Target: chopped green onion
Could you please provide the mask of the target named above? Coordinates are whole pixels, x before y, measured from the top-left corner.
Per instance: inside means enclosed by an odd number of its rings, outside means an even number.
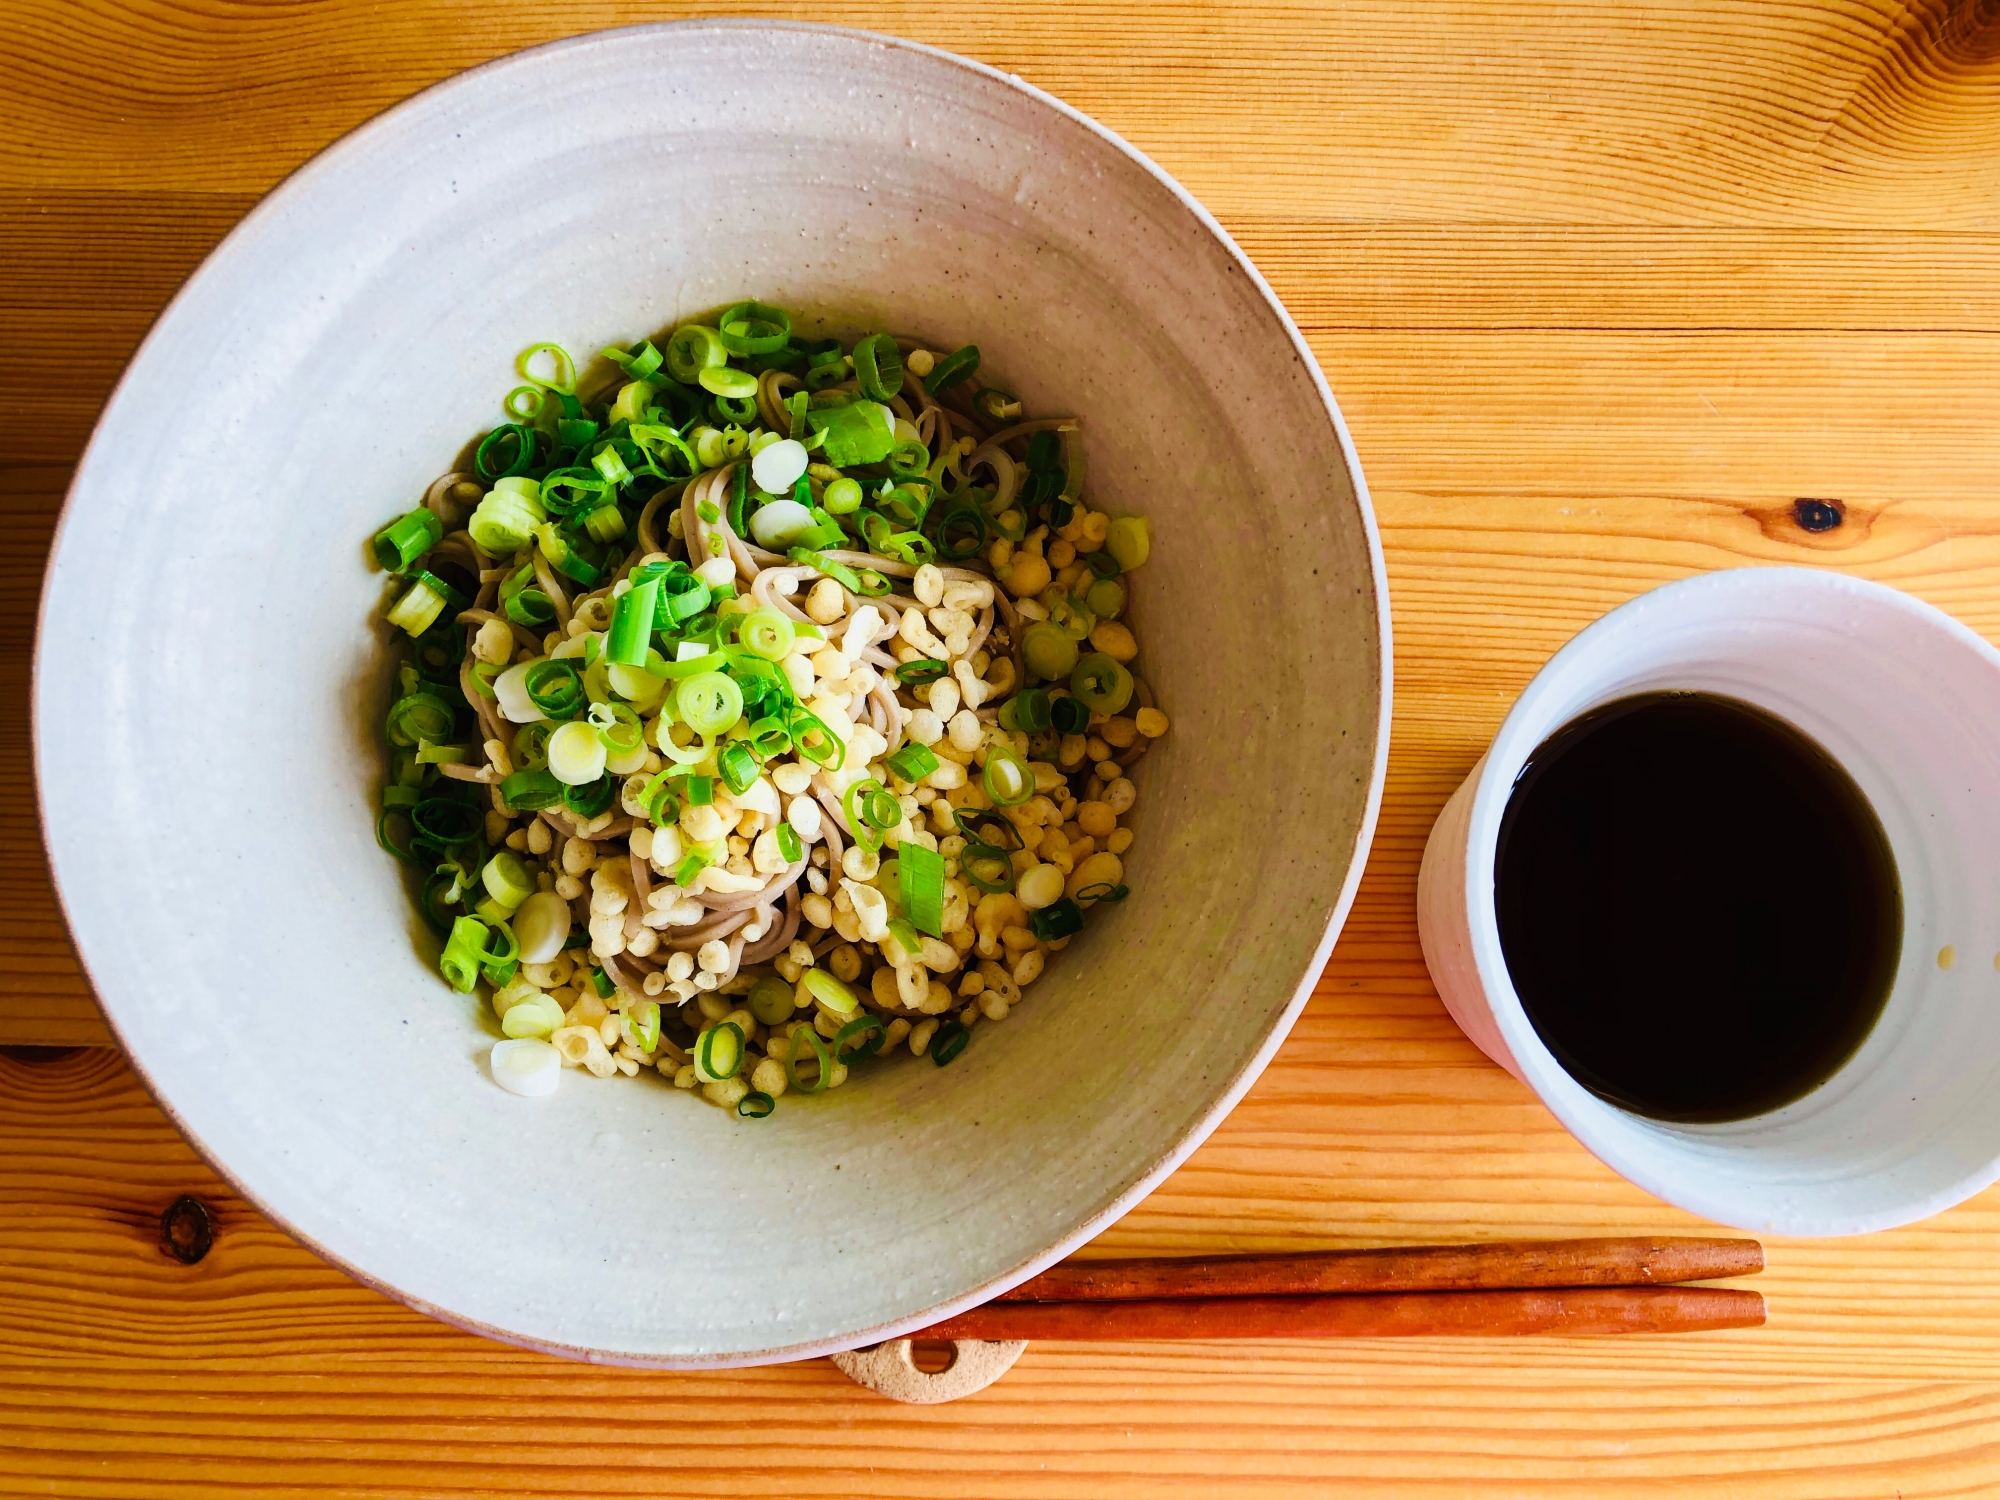
[[[1077,643],[1060,626],[1048,620],[1038,620],[1029,625],[1022,635],[1021,644],[1024,663],[1031,674],[1044,679],[1056,679],[1068,676],[1075,668],[1079,654]]]
[[[682,680],[675,691],[674,706],[676,716],[700,734],[719,735],[731,728],[743,714],[743,694],[737,684],[721,672],[709,670]]]
[[[823,456],[826,462],[836,467],[877,463],[887,458],[895,445],[894,415],[887,406],[867,399],[835,407],[808,410],[808,424],[814,432],[824,434]]]
[[[610,998],[615,991],[615,983],[601,966],[591,968],[589,977],[596,992],[600,998]]]
[[[900,802],[894,795],[871,780],[863,784],[869,788],[860,803],[863,820],[871,827],[885,833],[900,826],[905,816]]]
[[[545,768],[535,768],[515,772],[502,780],[499,787],[502,799],[512,811],[536,811],[553,806],[563,799],[564,785]]]
[[[785,1066],[793,1086],[805,1093],[816,1093],[825,1088],[830,1080],[833,1059],[825,1044],[811,1025],[801,1024],[792,1032]],[[817,1063],[817,1070],[813,1081],[809,1083],[800,1075],[799,1066],[802,1047],[810,1049]],[[813,969],[805,971],[807,978],[822,971]]]
[[[1008,850],[969,838],[959,856],[960,874],[984,893],[1004,893],[1013,890],[1015,873]]]
[[[898,879],[902,906],[909,919],[917,928],[933,937],[942,937],[945,870],[943,857],[934,851],[913,843],[905,843],[898,848]]]
[[[1120,575],[1122,569],[1117,559],[1107,551],[1100,550],[1086,555],[1084,560],[1094,575],[1100,579],[1113,579]]]
[[[781,661],[791,653],[796,640],[796,632],[790,619],[775,608],[760,608],[743,617],[738,628],[738,639],[749,650],[770,661]]]
[[[1133,680],[1125,667],[1110,656],[1099,652],[1081,658],[1070,676],[1070,688],[1075,697],[1093,712],[1116,715],[1128,704],[1133,692]]]
[[[829,971],[815,967],[807,969],[801,977],[805,987],[819,1005],[837,1014],[852,1015],[859,1009],[859,1001],[852,989]]]
[[[703,369],[698,375],[698,384],[715,396],[730,398],[754,398],[758,387],[757,376],[726,366],[712,366]]]
[[[998,423],[1011,423],[1019,420],[1023,410],[1020,398],[1010,392],[995,388],[983,388],[975,395],[973,404],[976,411],[988,421]]]
[[[903,748],[885,762],[888,768],[905,782],[916,783],[936,770],[939,764],[938,757],[927,747],[913,743]]]
[[[657,1050],[660,1026],[660,1005],[651,999],[627,1003],[626,1014],[635,1044],[640,1052],[651,1053]],[[607,997],[611,991],[603,991]]]
[[[482,973],[488,982],[496,987],[503,986],[514,978],[520,953],[519,942],[508,922],[503,919],[490,923],[491,933],[495,941],[482,952],[480,963]]]
[[[627,528],[623,513],[615,504],[606,504],[592,511],[586,516],[584,524],[585,530],[593,540],[605,544],[615,541],[625,535]]]
[[[950,669],[946,662],[935,659],[919,659],[904,663],[896,669],[897,678],[905,685],[919,687],[927,685],[947,675]]]
[[[1084,597],[1084,603],[1090,613],[1100,619],[1114,619],[1122,612],[1127,602],[1126,589],[1122,582],[1112,578],[1099,578],[1089,587]]]
[[[1066,736],[1084,734],[1087,730],[1091,714],[1089,708],[1074,696],[1052,697],[1050,706],[1051,724],[1055,732]]]
[[[422,740],[438,741],[449,737],[455,725],[456,716],[450,704],[437,694],[420,690],[397,700],[389,710],[386,723],[387,734],[391,744],[400,747],[412,747]]]
[[[718,756],[718,770],[721,778],[732,794],[742,795],[758,779],[759,767],[755,756],[745,742],[735,741],[724,747]]]
[[[599,816],[610,809],[617,796],[618,783],[612,776],[601,774],[594,780],[565,786],[561,796],[564,806],[579,819],[585,821]]]
[[[643,381],[660,368],[663,356],[650,341],[643,341],[631,347],[629,352],[614,346],[603,348],[601,355],[620,366],[631,380]]]
[[[532,664],[524,675],[524,686],[534,707],[551,718],[568,719],[585,709],[587,698],[582,679],[571,658],[545,658]]]
[[[988,796],[998,806],[1015,806],[1026,802],[1034,795],[1036,784],[1034,775],[1024,760],[1008,746],[994,745],[989,749],[983,775],[983,786]]]
[[[1040,734],[1050,727],[1050,699],[1044,689],[1025,689],[1008,701],[1000,710],[999,719],[1004,728],[1028,734]]]
[[[723,1022],[702,1032],[697,1039],[693,1055],[697,1076],[702,1082],[717,1082],[735,1077],[742,1065],[745,1049],[743,1031],[733,1022]]]
[[[402,861],[413,865],[423,863],[407,845],[395,842],[388,829],[391,818],[408,813],[406,808],[386,805],[387,790],[403,790],[392,788],[385,790],[385,805],[376,822],[376,835],[379,847]]]
[[[518,423],[507,423],[495,428],[482,439],[475,450],[475,470],[480,477],[490,482],[505,478],[522,477],[534,463],[536,448],[534,430]],[[475,530],[474,541],[480,541],[479,535]]]
[[[1072,935],[1082,930],[1084,923],[1082,910],[1074,900],[1064,898],[1030,913],[1030,926],[1036,937],[1044,941],[1051,941]]]
[[[782,755],[793,747],[790,731],[782,720],[773,715],[760,718],[748,728],[747,742],[760,759],[768,760]]]
[[[675,883],[685,888],[691,885],[700,871],[715,862],[709,856],[699,851],[687,853],[676,868],[674,879]]]
[[[508,907],[517,907],[536,891],[538,885],[521,859],[511,851],[503,850],[495,853],[487,862],[481,872],[482,883],[494,900]]]
[[[470,993],[479,978],[481,961],[486,949],[488,930],[484,922],[473,916],[459,916],[452,924],[449,938],[439,960],[440,972],[454,990]]]
[[[470,746],[435,744],[428,740],[420,740],[416,749],[415,760],[420,765],[449,764],[467,764],[471,757]]]
[[[540,416],[546,401],[544,393],[539,387],[523,385],[514,389],[503,399],[503,409],[516,423],[533,424]]]
[[[838,737],[816,716],[800,708],[790,720],[788,727],[799,754],[822,769],[837,769],[843,764],[846,752],[845,742]]]
[[[852,356],[858,384],[863,394],[871,400],[886,404],[899,394],[903,381],[903,365],[901,355],[891,337],[885,334],[875,334],[861,340],[854,347]]]
[[[768,1117],[774,1113],[776,1108],[776,1100],[770,1095],[761,1091],[753,1090],[744,1095],[735,1106],[738,1117],[759,1119]]]
[[[970,1030],[955,1017],[949,1017],[937,1028],[928,1053],[936,1066],[943,1067],[956,1059],[969,1044]]]
[[[790,864],[794,864],[804,858],[803,838],[789,822],[781,822],[776,826],[775,837],[781,856]]]
[[[1034,473],[1048,472],[1056,467],[1060,457],[1060,438],[1054,430],[1045,429],[1032,435],[1029,440],[1025,460],[1027,468]]]
[[[447,603],[446,587],[430,573],[418,574],[415,581],[402,597],[388,612],[387,618],[391,624],[400,627],[413,637],[421,635],[435,622]]]
[[[930,374],[923,379],[923,385],[928,394],[935,396],[941,390],[971,377],[978,369],[980,362],[980,351],[976,345],[966,345],[937,361]]]
[[[754,1017],[765,1026],[776,1026],[790,1019],[796,1009],[793,987],[775,976],[767,975],[756,980],[746,998],[746,1002]]]
[[[1125,899],[1129,894],[1129,887],[1123,884],[1113,885],[1109,882],[1099,882],[1078,891],[1074,899],[1079,903],[1094,903],[1105,901],[1116,903]]]
[[[916,928],[911,921],[899,915],[890,919],[887,924],[888,935],[894,940],[904,953],[913,957],[921,952],[922,940]]]
[[[469,842],[479,836],[481,825],[480,811],[468,802],[446,797],[432,797],[418,803],[411,811],[412,825],[418,837],[444,849]]]
[[[575,385],[575,363],[563,347],[554,343],[544,342],[528,346],[517,358],[516,368],[524,379],[541,388],[565,394],[573,394]],[[554,378],[545,380],[534,374],[531,365],[536,356],[544,353],[550,354],[554,365]]]
[[[443,534],[443,523],[435,513],[425,508],[418,508],[407,513],[379,532],[374,539],[374,550],[377,561],[385,570],[398,571],[409,566],[419,556],[436,544]]]
[[[1150,522],[1143,516],[1120,517],[1110,522],[1104,546],[1123,571],[1130,571],[1144,565],[1150,554]]]
[[[514,554],[548,518],[541,496],[539,481],[521,476],[502,476],[479,502],[468,521],[467,528],[474,542],[485,552],[502,557]]]
[[[609,756],[628,757],[644,748],[644,725],[634,708],[622,703],[592,704],[586,716],[604,742]]]
[[[717,330],[698,324],[681,326],[670,338],[665,353],[666,368],[673,378],[685,385],[695,384],[704,370],[725,365],[729,352]]]
[[[658,609],[661,581],[655,576],[620,595],[616,603],[605,650],[605,659],[612,663],[644,668]]]
[[[823,491],[821,504],[832,515],[848,514],[858,510],[864,499],[864,490],[858,481],[844,476],[828,483]]]
[[[724,348],[730,353],[738,355],[771,355],[784,349],[791,335],[791,322],[788,314],[777,307],[752,300],[731,305],[718,320],[718,336]]]
[[[931,520],[935,533],[938,555],[949,561],[967,561],[981,554],[985,549],[992,530],[990,518],[982,508],[969,500],[960,499]]]
[[[573,721],[561,725],[551,736],[548,745],[548,772],[568,787],[576,787],[595,782],[604,775],[609,752],[595,727],[584,721]],[[564,793],[566,803],[570,793]]]
[[[831,1049],[836,1060],[846,1063],[874,1056],[878,1053],[886,1041],[886,1025],[880,1017],[872,1014],[864,1014],[842,1026],[834,1037]],[[851,1051],[846,1049],[850,1041],[856,1042]]]
[[[687,775],[682,782],[685,799],[690,806],[712,805],[713,801],[714,778],[700,775]]]
[[[681,810],[680,802],[673,794],[670,783],[673,771],[678,767],[661,771],[650,780],[641,792],[637,800],[640,806],[645,809],[649,818],[657,827],[664,828],[676,822]]]

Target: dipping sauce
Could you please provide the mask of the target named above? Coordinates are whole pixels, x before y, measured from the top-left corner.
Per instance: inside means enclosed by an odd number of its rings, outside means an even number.
[[[1566,725],[1538,747],[1515,783],[1499,834],[1495,879],[1499,934],[1512,982],[1539,1037],[1573,1077],[1607,1101],[1652,1118],[1681,1122],[1735,1121],[1774,1110],[1821,1086],[1855,1053],[1879,1017],[1891,987],[1902,942],[1902,901],[1894,858],[1878,818],[1856,782],[1817,743],[1786,721],[1749,703],[1710,693],[1660,692],[1619,699]]]

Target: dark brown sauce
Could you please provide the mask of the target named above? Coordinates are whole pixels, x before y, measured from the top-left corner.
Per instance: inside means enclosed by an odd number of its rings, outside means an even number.
[[[1880,823],[1859,786],[1815,741],[1771,713],[1731,698],[1690,692],[1644,694],[1606,705],[1565,726],[1536,749],[1513,788],[1499,835],[1495,879],[1499,933],[1511,979],[1538,1036],[1572,1076],[1602,1098],[1643,1115],[1680,1122],[1737,1120],[1779,1109],[1824,1083],[1854,1054],[1883,1010],[1901,950],[1902,900],[1893,856]]]

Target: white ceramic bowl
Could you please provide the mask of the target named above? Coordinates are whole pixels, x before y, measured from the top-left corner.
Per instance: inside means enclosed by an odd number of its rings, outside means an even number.
[[[499,1338],[599,1360],[678,1366],[764,1362],[867,1344],[984,1299],[1059,1257],[1129,1207],[1207,1134],[1277,1047],[1322,966],[1358,879],[1379,800],[1390,698],[1386,584],[1360,472],[1331,396],[1289,318],[1215,223],[1162,173],[1096,125],[1017,81],[937,51],[845,31],[746,23],[699,23],[604,33],[506,59],[432,89],[347,137],[273,192],[190,281],[137,354],[77,472],[44,588],[35,697],[38,772],[51,861],[78,945],[118,1037],[187,1135],[247,1197],[331,1260],[416,1307]],[[771,1120],[744,1122],[653,1082],[567,1076],[548,1100],[513,1098],[484,1075],[491,1020],[440,984],[396,869],[371,837],[386,692],[382,586],[361,549],[497,412],[518,349],[545,337],[588,352],[747,295],[953,344],[974,339],[1035,410],[1083,416],[1096,498],[1155,518],[1157,541],[1132,607],[1173,736],[1143,765],[1130,898],[1076,943],[1021,1009],[944,1070],[904,1055],[824,1100],[787,1099]]]

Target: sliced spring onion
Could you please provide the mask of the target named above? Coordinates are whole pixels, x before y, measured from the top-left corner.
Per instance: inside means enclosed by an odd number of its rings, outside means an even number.
[[[581,676],[570,658],[543,658],[529,665],[524,676],[524,685],[528,698],[537,710],[551,718],[568,719],[583,711],[587,698]]]
[[[784,439],[769,444],[756,453],[751,464],[752,477],[760,488],[771,494],[782,495],[790,491],[805,474],[810,457],[801,442],[793,439]]]
[[[503,557],[513,554],[529,540],[536,528],[547,521],[547,512],[541,500],[541,487],[538,481],[520,476],[502,476],[479,502],[467,524],[472,539],[483,551]]]
[[[826,1045],[811,1025],[802,1023],[792,1032],[785,1066],[793,1087],[805,1093],[816,1093],[825,1088],[830,1080],[833,1058]],[[802,1049],[809,1049],[814,1056],[817,1066],[813,1081],[809,1083],[800,1075],[799,1067]],[[821,971],[814,969],[805,971],[807,978]]]
[[[701,870],[714,863],[708,855],[697,850],[686,855],[676,868],[674,879],[675,883],[683,887],[690,886]]]
[[[546,767],[546,749],[547,741],[555,726],[545,719],[522,725],[513,736],[512,747],[515,763],[525,770]]]
[[[492,1048],[489,1061],[493,1080],[505,1090],[518,1096],[531,1098],[548,1096],[557,1087],[563,1070],[560,1052],[550,1043],[538,1037],[525,1036],[497,1042]]]
[[[565,786],[562,796],[563,805],[579,819],[586,821],[601,815],[610,809],[617,796],[617,781],[609,775],[601,775],[594,780]]]
[[[1144,565],[1150,554],[1150,521],[1144,516],[1126,516],[1112,521],[1109,526],[1104,546],[1124,571],[1130,571]]]
[[[1128,600],[1124,583],[1112,578],[1100,578],[1090,585],[1084,596],[1084,604],[1091,614],[1100,619],[1115,619],[1123,610]]]
[[[757,1119],[766,1118],[773,1114],[776,1108],[776,1100],[770,1095],[761,1091],[753,1090],[744,1095],[736,1104],[736,1112],[739,1117]]]
[[[386,615],[390,623],[401,628],[413,637],[421,635],[435,622],[447,604],[447,597],[440,582],[429,573],[421,574]]]
[[[415,760],[420,765],[465,764],[471,760],[470,746],[442,744],[435,744],[428,740],[420,740],[415,753]]]
[[[1011,392],[995,388],[982,388],[974,397],[974,409],[989,422],[1006,424],[1019,421],[1023,410],[1020,398]]]
[[[629,378],[635,381],[644,381],[660,368],[663,358],[661,352],[649,341],[642,341],[627,351],[614,346],[603,349],[601,354],[622,368]]]
[[[454,990],[470,993],[480,976],[480,963],[487,946],[488,930],[484,922],[473,916],[460,916],[453,921],[449,937],[439,960],[440,972]]]
[[[413,747],[421,740],[440,741],[450,737],[457,718],[450,704],[438,694],[420,690],[400,698],[390,707],[386,722],[387,734],[391,744],[400,747]]]
[[[522,476],[534,464],[536,449],[534,429],[519,423],[507,423],[495,428],[482,439],[475,450],[475,470],[480,477],[490,482],[503,478]],[[474,540],[479,542],[479,535],[475,530]]]
[[[994,744],[988,752],[982,783],[988,796],[998,806],[1015,806],[1026,802],[1035,794],[1035,776],[1024,760],[1009,747]]]
[[[859,1009],[859,1001],[853,989],[829,971],[815,967],[807,969],[802,976],[802,982],[816,1002],[828,1010],[841,1015],[852,1015]]]
[[[831,1049],[836,1060],[846,1063],[874,1056],[879,1052],[886,1041],[886,1025],[880,1017],[872,1014],[864,1014],[842,1026],[834,1037]]]
[[[846,752],[845,742],[837,736],[816,716],[800,708],[787,724],[794,743],[801,756],[823,769],[835,769],[843,764]]]
[[[842,477],[829,482],[822,493],[822,507],[832,515],[848,514],[858,510],[864,499],[864,492],[859,482],[850,478]]]
[[[1122,901],[1129,895],[1129,886],[1122,884],[1113,885],[1109,882],[1099,882],[1078,891],[1074,899],[1080,904],[1106,901],[1116,903]]]
[[[718,754],[718,770],[720,777],[731,793],[739,795],[747,791],[758,778],[759,767],[755,756],[746,744],[740,741],[734,741],[724,747]]]
[[[1033,735],[1045,732],[1050,726],[1051,719],[1049,695],[1042,689],[1026,689],[1017,694],[1002,707],[999,717],[1004,728]]]
[[[803,840],[797,830],[788,821],[779,823],[775,830],[775,837],[781,856],[790,864],[795,864],[804,858]]]
[[[657,827],[664,828],[676,822],[682,806],[673,793],[671,785],[672,770],[663,770],[649,781],[639,795],[637,801],[646,811],[649,818]]]
[[[754,398],[758,385],[757,378],[747,372],[723,365],[704,368],[698,375],[698,384],[713,395],[725,398]]]
[[[767,975],[756,980],[746,998],[746,1002],[754,1017],[767,1027],[779,1025],[790,1019],[796,1009],[793,987],[775,976]]]
[[[905,843],[898,848],[899,890],[904,911],[915,927],[933,937],[943,938],[942,928],[945,872],[943,857],[936,852],[913,843]]]
[[[796,632],[790,619],[776,608],[760,608],[743,617],[738,628],[738,639],[748,650],[769,661],[781,661],[791,653],[796,640]]]
[[[1070,676],[1070,688],[1076,699],[1093,712],[1115,715],[1125,708],[1133,693],[1133,682],[1129,671],[1112,657],[1102,653],[1092,653],[1079,660]]]
[[[435,513],[425,508],[418,508],[403,515],[376,535],[373,545],[377,561],[386,570],[399,571],[407,567],[438,542],[443,533],[443,523]]]
[[[970,1030],[954,1016],[941,1023],[934,1035],[928,1054],[936,1066],[943,1067],[956,1059],[969,1044]]]
[[[903,381],[903,360],[892,337],[880,333],[867,336],[855,345],[852,354],[857,382],[863,394],[871,400],[886,404],[899,395]]]
[[[606,746],[595,728],[586,722],[574,721],[562,725],[551,735],[548,745],[548,772],[570,788],[595,782],[604,775],[608,756]]]
[[[601,966],[591,968],[589,976],[593,987],[600,998],[610,998],[616,989],[615,984]]]
[[[411,819],[414,830],[419,837],[440,848],[448,848],[475,840],[481,831],[481,816],[478,808],[468,802],[446,797],[432,797],[419,802],[411,811]]]
[[[495,853],[482,868],[481,879],[486,890],[496,901],[511,908],[518,906],[536,892],[537,884],[521,859],[511,851],[502,850]]]
[[[697,1077],[704,1082],[716,1082],[735,1077],[742,1065],[745,1048],[742,1030],[733,1022],[724,1022],[704,1030],[697,1039],[693,1054]]]
[[[661,586],[659,578],[651,578],[625,592],[617,599],[605,650],[605,658],[613,663],[634,667],[644,667],[657,614]]]
[[[586,532],[595,541],[606,544],[613,542],[625,535],[627,529],[624,515],[615,504],[607,504],[592,511],[586,516],[584,524]]]
[[[502,799],[512,811],[536,811],[556,805],[562,800],[564,785],[545,768],[518,771],[503,779],[499,786]]]
[[[922,745],[909,744],[887,759],[886,766],[905,782],[916,783],[936,770],[940,762],[934,752]]]
[[[948,674],[949,667],[946,662],[935,659],[918,659],[904,663],[895,670],[900,682],[908,686],[919,687],[927,685]]]
[[[681,326],[670,338],[665,353],[665,364],[670,375],[685,386],[695,384],[704,370],[725,365],[729,352],[716,329],[697,324]]]
[[[1051,726],[1057,733],[1066,736],[1086,733],[1091,715],[1089,708],[1074,696],[1051,697],[1050,712]]]
[[[628,705],[619,703],[593,703],[587,713],[587,720],[596,729],[611,757],[627,756],[644,749],[644,726],[637,713]]]
[[[716,735],[724,733],[738,721],[743,711],[743,694],[737,684],[723,673],[709,670],[681,681],[674,694],[674,709],[679,719],[701,734]]]
[[[1024,663],[1029,673],[1041,678],[1051,680],[1067,677],[1075,669],[1079,652],[1076,641],[1065,632],[1062,627],[1048,620],[1038,620],[1029,625],[1022,635],[1021,644]]]
[[[791,335],[791,320],[785,310],[750,299],[730,306],[718,320],[718,336],[724,348],[730,353],[741,355],[770,355],[784,349]]]
[[[1082,930],[1084,923],[1082,910],[1074,900],[1064,898],[1030,913],[1030,926],[1036,937],[1044,941],[1051,941],[1072,935]]]
[[[492,939],[483,953],[480,961],[482,974],[489,983],[497,987],[505,985],[514,978],[520,954],[520,947],[514,931],[505,919],[490,923]]]
[[[926,392],[934,396],[941,390],[971,377],[978,369],[980,362],[980,351],[976,345],[967,345],[936,361],[930,374],[922,378]]]
[[[899,916],[889,919],[887,926],[889,936],[905,954],[914,957],[921,952],[922,940],[916,928],[909,919]]]
[[[688,775],[681,779],[685,798],[689,805],[712,805],[714,798],[714,778],[700,775]]]

